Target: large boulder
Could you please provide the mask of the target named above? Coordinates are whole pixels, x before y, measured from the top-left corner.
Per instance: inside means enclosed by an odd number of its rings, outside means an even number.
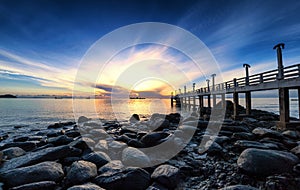
[[[75,185],[79,185],[87,182],[96,176],[97,176],[97,168],[95,164],[93,163],[81,160],[76,162],[75,162],[72,164],[67,172],[67,174],[65,180],[65,185],[69,187],[70,186]]]
[[[37,147],[35,142],[31,142],[29,141],[27,142],[13,142],[7,143],[0,147],[0,150],[2,150],[12,147],[17,147],[21,148],[26,151],[30,151],[36,148]]]
[[[299,157],[300,157],[300,145],[297,146],[292,149],[291,150],[292,154],[293,153]]]
[[[111,172],[111,173],[119,171],[124,168],[124,166],[120,160],[114,160],[112,161],[111,161],[100,168],[99,167],[98,173],[101,174],[107,172]]]
[[[134,114],[130,117],[129,122],[131,123],[135,123],[139,121],[140,121],[139,115],[138,114]]]
[[[4,172],[4,171],[35,164],[46,161],[53,161],[59,159],[60,159],[71,156],[76,156],[81,154],[81,150],[65,145],[64,146],[52,147],[40,150],[36,152],[26,153],[28,154],[19,157],[13,158],[8,161],[3,163],[2,167],[0,168],[0,172]]]
[[[53,190],[57,187],[56,182],[52,181],[43,181],[39,182],[36,182],[23,185],[11,188],[9,189],[12,190],[40,190],[42,189]]]
[[[157,167],[154,171],[151,176],[152,179],[163,185],[169,189],[174,189],[179,181],[179,169],[173,166],[169,165],[162,165],[158,167]]]
[[[61,136],[49,138],[48,141],[48,143],[50,143],[54,145],[55,146],[65,145],[68,144],[73,141],[73,138],[69,137],[65,135],[61,135]]]
[[[146,171],[140,168],[134,167],[129,167],[123,169],[119,171],[111,172],[106,172],[100,175],[95,178],[94,183],[106,189],[107,190],[129,190],[127,189],[134,190],[143,190],[147,188],[150,184],[150,174]]]
[[[166,138],[170,135],[169,133],[161,132],[152,132],[150,133],[149,133],[143,136],[140,141],[145,145],[148,147],[156,146],[157,145],[161,143]]]
[[[280,132],[265,128],[259,127],[256,128],[251,132],[257,136],[262,138],[267,137],[282,139],[283,137],[283,136]]]
[[[150,165],[150,160],[147,155],[146,155],[141,151],[138,149],[132,147],[128,147],[124,149],[122,153],[122,162],[127,166],[135,166],[139,167],[148,166]]]
[[[239,157],[237,161],[238,167],[247,173],[247,174],[261,176],[265,176],[292,171],[294,165],[298,163],[299,161],[298,157],[291,153],[281,151],[271,150],[266,150],[251,148],[244,150]]]
[[[30,166],[9,170],[5,172],[1,173],[1,180],[9,187],[13,187],[31,183],[35,182],[48,181],[53,181],[58,182],[64,177],[64,173],[62,169],[62,165],[58,163],[54,162],[43,162],[38,164]]]

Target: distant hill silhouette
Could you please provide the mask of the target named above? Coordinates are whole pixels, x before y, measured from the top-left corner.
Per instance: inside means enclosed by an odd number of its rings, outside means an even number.
[[[6,94],[4,95],[0,95],[0,98],[18,98],[15,96],[10,94]]]

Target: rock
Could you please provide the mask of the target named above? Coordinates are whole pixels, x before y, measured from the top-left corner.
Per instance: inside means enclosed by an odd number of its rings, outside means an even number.
[[[107,190],[116,190],[114,189],[121,190],[129,190],[127,189],[134,190],[143,190],[147,188],[149,186],[150,182],[150,174],[146,171],[140,168],[134,167],[127,167],[129,168],[125,168],[120,171],[112,172],[106,172],[102,174],[101,174],[95,178],[94,183],[106,189]]]
[[[78,185],[74,186],[67,189],[68,190],[106,190],[92,183],[86,183],[88,184]]]
[[[127,148],[127,144],[122,142],[114,141],[113,141],[109,143],[109,148],[110,148],[114,151],[118,151],[123,150],[126,146]]]
[[[78,123],[83,123],[89,121],[89,119],[88,118],[84,116],[80,116],[78,119]]]
[[[162,185],[158,183],[155,182],[151,184],[146,190],[168,190],[168,188],[163,186],[164,185]]]
[[[103,129],[93,129],[89,131],[89,134],[94,135],[92,136],[98,139],[104,139],[108,137],[108,136],[107,132]]]
[[[260,127],[256,128],[252,131],[252,133],[261,138],[266,137],[277,138],[282,139],[283,137],[283,135],[279,132],[273,130]]]
[[[50,143],[54,145],[55,146],[65,145],[68,144],[73,141],[73,138],[71,138],[65,135],[61,135],[61,136],[49,138],[48,141],[48,143]]]
[[[55,129],[62,128],[65,126],[61,123],[55,123],[50,125],[46,128],[51,129]]]
[[[290,151],[296,155],[300,158],[300,145],[297,146],[290,150]]]
[[[223,125],[221,129],[221,131],[229,131],[234,133],[239,132],[250,132],[250,130],[245,126],[235,126],[229,125],[231,126]]]
[[[257,190],[259,189],[246,185],[231,185],[233,186],[229,186],[219,189],[220,190]]]
[[[274,174],[288,172],[292,171],[294,165],[298,163],[299,161],[300,160],[296,156],[291,153],[281,151],[271,150],[264,150],[258,149],[251,148],[244,150],[239,157],[237,161],[238,167],[244,171],[248,174],[260,176],[266,176]]]
[[[39,182],[31,183],[15,187],[9,189],[12,190],[42,190],[40,189],[54,190],[56,187],[56,183],[53,181],[43,181]]]
[[[94,147],[95,145],[95,141],[93,139],[86,137],[81,137],[68,144],[69,146],[77,148],[82,150],[83,151],[89,148],[90,147]]]
[[[269,149],[269,147],[262,143],[254,141],[243,140],[239,140],[235,142],[234,145],[236,147],[242,150],[249,148],[267,149]]]
[[[99,167],[98,173],[101,174],[107,172],[111,172],[111,173],[119,171],[124,168],[124,166],[120,160],[114,160],[112,161],[111,161],[100,168]]]
[[[98,168],[106,164],[110,161],[112,160],[110,158],[106,153],[102,152],[98,151],[100,152],[93,152],[83,156],[82,159],[86,161],[88,161],[94,163],[97,167]]]
[[[2,150],[13,147],[18,147],[26,151],[30,151],[36,148],[36,143],[34,142],[12,142],[10,143],[4,144],[4,145],[0,147],[0,150]]]
[[[21,156],[27,153],[22,149],[18,147],[12,147],[10,148],[5,149],[1,152],[3,152],[3,156],[7,158],[5,159],[9,159]]]
[[[70,167],[70,168],[67,172],[67,174],[65,180],[65,184],[66,186],[79,185],[87,182],[96,176],[97,176],[97,168],[95,164],[90,162],[84,161],[81,160],[81,161],[74,162]]]
[[[99,140],[99,142],[95,145],[95,149],[101,151],[107,151],[108,149],[108,145],[106,140]]]
[[[73,131],[67,131],[65,134],[66,136],[74,138],[80,136],[81,134],[79,133],[81,132],[75,131],[71,130]]]
[[[252,133],[242,132],[236,132],[238,133],[234,133],[232,136],[232,138],[240,140],[254,140],[255,138],[255,137]]]
[[[152,174],[151,177],[154,181],[156,181],[161,184],[169,188],[170,189],[174,189],[179,181],[179,169],[173,166],[164,164],[166,165],[162,165],[156,168]]]
[[[46,161],[53,161],[59,159],[60,159],[71,156],[76,156],[81,154],[81,150],[65,145],[63,146],[46,148],[36,152],[31,152],[19,157],[13,158],[10,160],[4,163],[0,169],[0,172],[3,172],[7,170],[15,169],[15,168],[27,166],[35,164]]]
[[[160,131],[166,128],[169,128],[170,127],[170,123],[169,120],[165,119],[165,115],[158,116],[154,116],[152,115],[148,123],[148,125],[152,131]]]
[[[122,153],[122,162],[127,166],[133,166],[142,167],[149,166],[150,164],[150,160],[147,155],[146,155],[141,151],[138,149],[132,147],[128,147],[124,149]]]
[[[140,121],[139,115],[138,114],[134,114],[130,117],[129,122],[131,123],[135,123],[139,121]]]
[[[204,146],[205,147],[199,147],[198,152],[199,154],[203,154],[205,152],[209,154],[210,155],[219,155],[223,153],[223,148],[217,143],[211,140],[210,140],[206,142]]]
[[[30,138],[27,136],[22,136],[14,138],[13,142],[24,142],[28,140]]]
[[[31,183],[35,182],[46,181],[53,181],[58,182],[64,177],[64,173],[62,169],[62,165],[58,163],[54,162],[43,162],[38,164],[30,166],[18,168],[6,171],[6,172],[1,173],[1,180],[9,187],[13,187]]]
[[[298,139],[300,136],[299,132],[298,131],[286,130],[288,131],[284,131],[282,134],[283,136],[293,139]]]
[[[62,164],[65,166],[69,166],[74,162],[81,160],[81,158],[79,157],[67,157],[63,159]]]
[[[163,139],[164,139],[169,136],[169,134],[164,132],[152,132],[150,133],[149,133],[143,136],[140,141],[146,146],[149,147],[155,146],[161,143]]]

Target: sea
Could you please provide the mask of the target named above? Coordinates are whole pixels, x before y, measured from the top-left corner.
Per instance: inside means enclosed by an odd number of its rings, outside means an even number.
[[[24,98],[8,99],[2,98],[0,101],[0,131],[6,128],[9,128],[17,126],[35,128],[43,128],[56,122],[75,121],[79,116],[83,115],[87,117],[95,119],[97,118],[109,120],[128,120],[132,114],[136,113],[140,115],[141,118],[149,118],[154,113],[158,113],[167,114],[176,112],[183,113],[187,113],[175,107],[171,107],[170,99],[131,99],[125,100],[123,99],[111,101],[110,99],[66,99]],[[252,98],[252,108],[272,112],[278,114],[279,112],[278,98]],[[298,100],[290,100],[290,116],[297,118],[299,117],[298,106]],[[240,99],[240,104],[244,106],[245,102],[243,98]]]

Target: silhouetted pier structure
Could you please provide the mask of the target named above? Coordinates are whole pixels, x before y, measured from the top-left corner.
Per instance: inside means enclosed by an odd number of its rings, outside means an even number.
[[[216,99],[219,95],[224,108],[226,103],[225,98],[225,94],[232,94],[234,107],[233,114],[233,118],[237,118],[241,115],[238,111],[239,99],[239,94],[244,92],[245,96],[246,115],[251,115],[251,92],[271,90],[278,89],[280,119],[277,125],[280,128],[284,128],[296,126],[300,126],[300,120],[296,121],[290,121],[290,112],[289,89],[297,89],[298,93],[298,101],[299,119],[300,117],[300,64],[297,64],[285,67],[283,66],[282,55],[282,50],[285,44],[281,43],[273,47],[277,52],[277,56],[278,68],[276,69],[256,74],[249,76],[249,71],[250,65],[246,64],[243,65],[246,72],[245,77],[239,78],[234,78],[233,80],[225,82],[219,84],[215,84],[215,79],[216,75],[212,73],[211,86],[209,78],[206,80],[207,86],[199,89],[195,89],[195,84],[194,82],[192,91],[187,92],[185,85],[183,94],[180,88],[178,95],[175,91],[175,95],[171,97],[171,104],[173,107],[174,100],[182,106],[194,111],[201,110],[201,108],[205,107],[204,102],[204,98],[207,97],[207,103],[206,107],[211,107],[211,96],[212,98],[212,107],[216,105]],[[199,105],[196,105],[196,101],[199,101]]]

